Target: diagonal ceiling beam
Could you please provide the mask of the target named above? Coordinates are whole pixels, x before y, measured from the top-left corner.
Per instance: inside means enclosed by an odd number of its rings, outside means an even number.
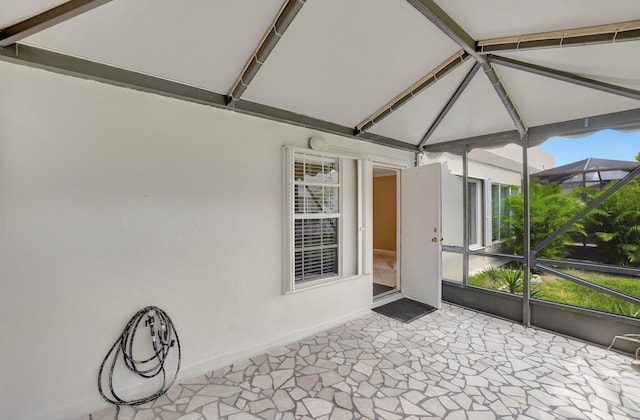
[[[611,84],[584,77],[570,73],[529,63],[503,57],[488,55],[487,58],[492,63],[550,78],[598,90],[605,92],[630,98],[640,100],[640,91]]]
[[[355,131],[357,135],[367,130],[395,111],[415,96],[431,86],[470,58],[469,54],[460,49],[457,53],[450,57],[434,69],[381,108],[372,114],[355,127]]]
[[[432,0],[406,0],[412,5],[424,16],[462,48],[469,54],[477,60],[481,60],[482,56],[476,52],[476,41],[468,34]]]
[[[467,87],[476,74],[480,67],[480,63],[476,62],[475,64],[466,76],[446,105],[432,124],[422,139],[418,146],[418,149],[422,150],[430,137],[444,119],[453,106]]]
[[[227,97],[227,105],[233,107],[238,101],[264,63],[279,41],[299,11],[305,3],[306,0],[286,0],[282,7],[276,16],[271,26],[267,31],[252,55],[245,65],[242,71],[231,88]]]
[[[631,21],[595,26],[538,33],[482,40],[477,43],[477,51],[482,54],[517,51],[536,49],[602,44],[626,41],[640,40],[640,20]]]
[[[111,1],[112,0],[71,0],[67,2],[25,20],[0,30],[0,47],[6,47],[15,43],[24,38],[88,11]]]
[[[225,95],[215,92],[147,75],[124,69],[26,45],[17,44],[4,48],[0,48],[0,60],[15,64],[28,66],[70,76],[93,80],[112,85],[136,90],[228,110]],[[325,121],[277,108],[248,101],[241,101],[232,111],[261,118],[338,135],[411,152],[418,151],[415,145],[391,138],[364,132],[363,136],[354,137],[353,128]]]
[[[526,125],[510,98],[506,89],[500,80],[497,74],[485,57],[477,52],[476,41],[468,34],[432,0],[406,0],[412,5],[422,14],[455,42],[466,52],[479,62],[500,98],[504,105],[520,135],[524,136],[527,131]]]

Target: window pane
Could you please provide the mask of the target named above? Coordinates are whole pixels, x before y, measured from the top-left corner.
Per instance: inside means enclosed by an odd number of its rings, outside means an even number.
[[[295,279],[296,283],[330,277],[334,277],[338,275],[337,268],[337,249],[334,248],[330,249],[318,249],[303,251],[299,251],[295,253]]]
[[[338,237],[337,233],[338,221],[334,218],[328,219],[317,219],[295,220],[295,233],[294,233],[296,249],[303,248],[322,246],[337,245]]]
[[[308,156],[298,155],[294,165],[294,180],[297,182],[313,183],[338,184],[339,180],[338,173],[338,159],[332,159]]]
[[[294,181],[303,181],[304,179],[304,161],[298,160],[296,159],[295,163],[294,164]]]
[[[323,187],[314,185],[294,185],[295,193],[295,212],[299,214],[319,214],[323,212]]]
[[[323,204],[323,212],[330,214],[335,214],[339,213],[339,187],[324,187]]]
[[[501,228],[501,217],[503,209],[500,191],[500,186],[494,183],[491,187],[491,192],[492,204],[491,208],[492,214],[492,240],[495,241],[499,240],[501,236],[500,234]]]
[[[442,275],[444,279],[461,283],[463,279],[463,255],[461,254],[454,253],[443,251],[442,254]]]
[[[340,193],[339,189],[338,160],[318,157],[311,157],[297,154],[294,166],[294,212],[297,214],[339,214],[339,199]]]
[[[294,196],[295,214],[339,214],[339,195],[340,197],[339,187],[325,187],[314,185],[294,185]]]
[[[469,182],[468,186],[469,198],[469,210],[468,214],[469,224],[469,242],[471,245],[478,244],[478,204],[477,200],[478,192],[478,184],[474,182]]]
[[[507,239],[512,226],[510,220],[513,218],[514,214],[513,210],[512,210],[507,207],[508,197],[517,193],[518,189],[514,186],[501,186],[500,209],[500,235],[499,239],[502,240]]]
[[[331,184],[338,184],[339,180],[338,173],[338,163],[336,159],[325,159],[324,164],[324,183]]]
[[[322,171],[323,167],[322,162],[315,162],[307,160],[305,163],[304,177],[302,180],[305,182],[323,182],[323,173]]]
[[[316,219],[296,220],[294,232],[295,254],[295,282],[311,280],[326,277],[333,277],[338,275],[338,260],[337,256],[338,242],[338,218],[331,218],[327,219]]]

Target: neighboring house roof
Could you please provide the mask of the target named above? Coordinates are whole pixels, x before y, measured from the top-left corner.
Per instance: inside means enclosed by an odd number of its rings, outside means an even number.
[[[615,180],[621,179],[634,169],[640,166],[640,162],[635,162],[614,160],[593,158],[589,158],[546,170],[530,175],[531,180],[536,181],[541,183],[572,186],[576,185],[594,183],[605,183]]]

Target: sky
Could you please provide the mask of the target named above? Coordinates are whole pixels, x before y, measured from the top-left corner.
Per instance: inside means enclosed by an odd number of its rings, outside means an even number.
[[[553,137],[548,140],[538,148],[554,157],[556,167],[591,157],[595,158],[610,159],[628,161],[634,161],[634,157],[640,150],[640,131],[626,133],[608,129],[580,138],[571,138]]]

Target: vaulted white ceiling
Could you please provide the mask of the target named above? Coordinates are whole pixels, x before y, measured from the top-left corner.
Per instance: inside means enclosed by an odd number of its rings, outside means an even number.
[[[0,59],[127,86],[177,96],[176,89],[198,87],[191,99],[230,109],[324,129],[409,149],[514,131],[521,137],[525,129],[638,109],[638,124],[640,128],[640,5],[637,0],[541,0],[533,2],[506,0],[219,0],[111,0],[32,1],[4,0],[0,13],[0,40],[16,32],[19,39],[0,50]],[[502,47],[488,55],[481,48],[484,41],[504,37],[498,44],[528,40],[527,35],[560,30],[534,39],[543,40],[556,37],[564,46],[539,45],[530,49],[522,42],[517,50]],[[85,8],[57,20],[55,25],[30,23],[32,16],[56,14],[49,9],[62,5]],[[264,39],[273,41],[270,54],[261,56],[263,63],[249,63]],[[461,87],[476,61],[483,66]],[[586,36],[579,41],[565,44],[565,36]],[[108,69],[125,69],[135,73],[116,73]],[[270,38],[268,34],[275,24],[277,34]],[[518,118],[522,123],[519,134],[515,131]],[[499,92],[507,92],[506,105]],[[635,128],[625,120],[624,129]],[[291,24],[282,26],[283,15]]]

